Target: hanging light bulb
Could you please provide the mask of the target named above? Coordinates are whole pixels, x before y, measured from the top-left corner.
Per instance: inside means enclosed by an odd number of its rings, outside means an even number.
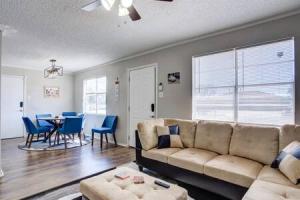
[[[101,2],[103,6],[106,10],[111,10],[111,9],[113,6],[115,2],[115,0],[101,0]]]
[[[133,0],[122,0],[120,1],[122,6],[122,7],[127,8],[131,7],[133,3]]]

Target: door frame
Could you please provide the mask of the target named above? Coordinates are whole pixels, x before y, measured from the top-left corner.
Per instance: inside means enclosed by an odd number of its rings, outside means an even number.
[[[27,76],[23,75],[19,75],[7,74],[1,74],[1,78],[0,80],[2,81],[2,77],[15,77],[22,78],[23,82],[23,113],[22,111],[23,116],[25,115],[26,111],[26,96],[27,92],[26,91],[27,89],[26,84],[27,80]],[[25,135],[25,128],[23,125],[23,131],[22,129],[23,135],[22,137],[26,136]],[[0,138],[1,140],[5,140],[6,139],[2,139],[2,134],[1,132]],[[12,138],[7,138],[10,139],[14,139]],[[1,84],[2,87],[2,82]],[[1,121],[2,123],[2,120]]]
[[[155,93],[154,91],[155,97],[155,115],[154,113],[155,119],[158,117],[158,97],[157,93],[158,79],[158,65],[157,63],[153,63],[151,64],[143,65],[141,66],[131,67],[127,69],[127,89],[128,87],[127,96],[127,109],[126,107],[127,113],[127,131],[126,138],[127,136],[126,142],[127,140],[127,146],[130,146],[130,108],[129,110],[130,104],[130,72],[136,70],[145,69],[143,68],[153,67],[155,70],[155,87],[154,85]]]

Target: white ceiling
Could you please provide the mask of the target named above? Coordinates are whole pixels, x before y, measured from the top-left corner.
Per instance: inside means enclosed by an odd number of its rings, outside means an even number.
[[[300,0],[295,0],[180,0],[176,0],[172,3],[168,3],[151,0],[134,0],[135,7],[141,13],[142,21],[133,22],[127,17],[118,17],[116,12],[109,12],[102,8],[89,12],[82,11],[80,7],[94,0],[0,0],[0,25],[10,26],[3,36],[3,65],[7,66],[27,68],[42,69],[49,64],[48,60],[53,57],[58,60],[57,64],[64,66],[66,71],[76,71],[124,57],[179,41],[216,31],[295,10],[300,8]]]

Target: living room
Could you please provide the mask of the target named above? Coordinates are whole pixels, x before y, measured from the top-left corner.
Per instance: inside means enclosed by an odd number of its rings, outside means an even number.
[[[153,198],[176,199],[240,199],[247,200],[300,199],[299,181],[300,177],[299,155],[290,151],[298,152],[300,137],[297,124],[300,120],[299,103],[298,46],[300,11],[299,0],[210,1],[206,0],[166,1],[144,0],[123,1],[103,0],[92,1],[86,0],[70,1],[0,0],[1,58],[1,160],[0,164],[3,174],[0,180],[0,199],[118,199]],[[102,178],[118,174],[115,170],[127,170],[129,178],[123,180],[132,182],[134,177],[143,177],[144,184],[130,184],[121,192]],[[230,166],[221,172],[211,169],[218,165],[216,158],[230,157],[234,167]],[[280,167],[284,161],[282,152],[293,158],[289,165],[294,168]],[[78,126],[79,131],[68,132],[66,127],[73,120],[78,120],[69,129]],[[155,179],[172,187],[167,189],[154,183]],[[276,170],[268,166],[278,160]],[[158,194],[148,191],[158,187]],[[245,170],[240,164],[254,167]],[[165,194],[170,190],[174,191],[175,196]],[[260,174],[265,171],[270,172],[264,178]],[[36,129],[26,129],[32,123]],[[41,130],[42,122],[48,129]],[[113,179],[117,185],[121,181]]]

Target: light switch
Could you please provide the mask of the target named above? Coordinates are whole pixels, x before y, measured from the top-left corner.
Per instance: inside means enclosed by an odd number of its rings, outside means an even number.
[[[163,92],[159,92],[159,98],[163,98],[164,96]]]

